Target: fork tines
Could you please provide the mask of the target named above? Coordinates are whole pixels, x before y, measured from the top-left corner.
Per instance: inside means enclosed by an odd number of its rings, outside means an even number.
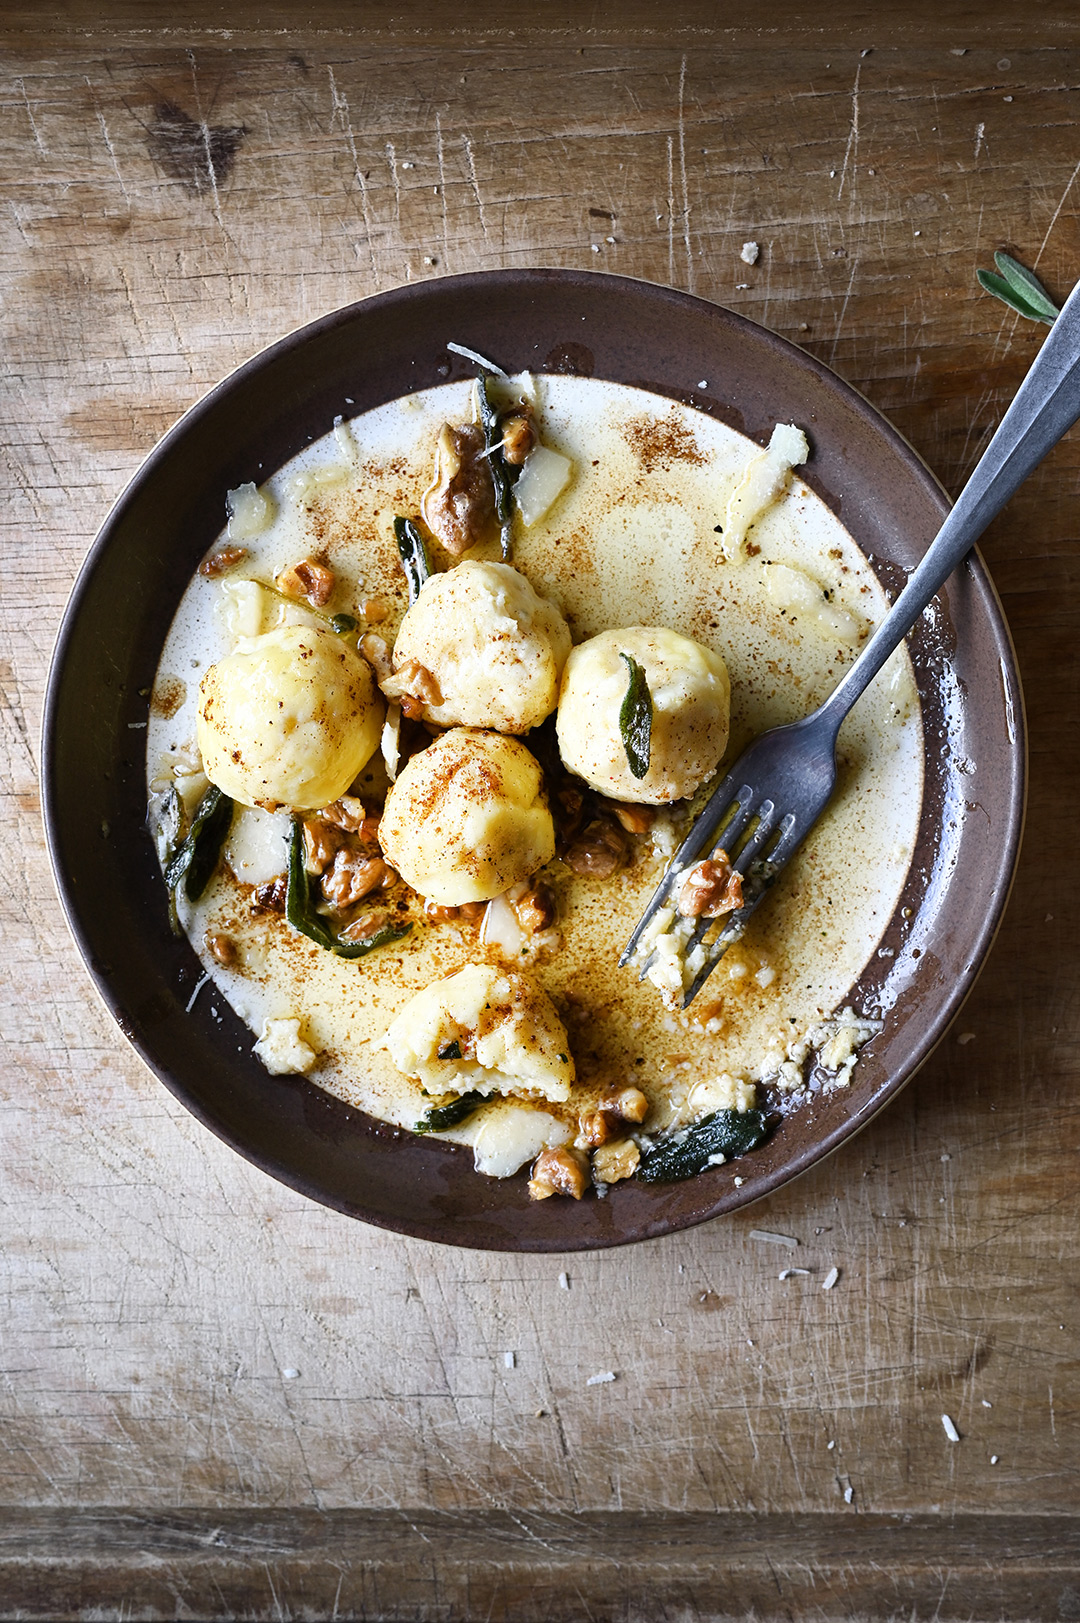
[[[723,843],[733,869],[743,880],[743,904],[734,912],[716,917],[700,916],[685,944],[684,956],[687,963],[715,925],[721,925],[719,932],[706,946],[704,960],[683,997],[683,1008],[687,1008],[729,946],[741,936],[749,919],[796,844],[794,815],[789,813],[778,820],[775,802],[766,798],[756,805],[753,787],[730,776],[717,788],[672,860],[618,962],[623,967],[630,961],[657,914],[669,903],[676,886],[688,870]],[[639,980],[645,977],[656,959],[655,945],[640,969]]]

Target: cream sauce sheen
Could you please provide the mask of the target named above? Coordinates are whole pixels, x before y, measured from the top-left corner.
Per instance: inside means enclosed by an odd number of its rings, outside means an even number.
[[[656,988],[616,962],[686,822],[662,816],[652,850],[610,881],[581,879],[556,860],[545,875],[558,896],[559,950],[513,961],[539,978],[566,1023],[579,1081],[567,1106],[493,1102],[444,1139],[475,1145],[480,1169],[506,1173],[546,1144],[565,1141],[583,1112],[614,1085],[635,1084],[651,1098],[650,1130],[684,1119],[689,1089],[724,1072],[770,1084],[794,1041],[839,1009],[875,950],[898,902],[915,843],[922,798],[922,730],[911,660],[901,647],[872,684],[841,730],[837,794],[772,893],[685,1015],[666,1009]],[[668,626],[722,653],[731,675],[732,707],[728,764],[756,733],[806,714],[826,697],[889,606],[868,561],[829,507],[797,477],[751,529],[746,557],[729,563],[716,528],[757,444],[707,415],[641,390],[592,379],[545,376],[535,380],[543,442],[573,459],[574,478],[546,516],[527,531],[517,522],[513,561],[537,590],[559,606],[577,643],[603,630],[636,624]],[[275,516],[221,580],[195,575],[180,604],[161,655],[148,728],[148,783],[159,788],[179,764],[189,802],[200,789],[193,743],[199,682],[207,667],[233,649],[237,635],[307,615],[237,583],[271,582],[279,570],[314,552],[336,571],[337,587],[327,612],[358,612],[365,599],[378,599],[390,615],[373,628],[390,642],[409,602],[392,530],[394,515],[418,513],[442,423],[470,420],[470,384],[457,382],[397,400],[342,424],[265,480]],[[428,1104],[417,1084],[397,1073],[382,1043],[388,1025],[414,992],[470,962],[501,957],[463,922],[428,925],[412,898],[413,931],[403,941],[351,962],[322,950],[275,917],[251,916],[250,883],[283,871],[287,817],[239,810],[222,869],[198,905],[181,902],[181,920],[206,972],[257,1038],[269,1018],[300,1017],[302,1036],[318,1056],[310,1080],[348,1103],[396,1125],[412,1128]],[[204,946],[206,934],[228,934],[239,949],[235,966],[220,965]],[[370,804],[386,790],[381,765],[374,761],[353,789]]]

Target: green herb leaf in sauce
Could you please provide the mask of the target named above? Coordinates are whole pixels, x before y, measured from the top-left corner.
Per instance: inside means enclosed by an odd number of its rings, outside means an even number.
[[[485,1102],[485,1095],[478,1092],[467,1092],[443,1105],[430,1108],[413,1129],[417,1133],[440,1132],[458,1125],[475,1112],[480,1105]]]
[[[459,1060],[463,1058],[460,1042],[455,1038],[443,1048],[438,1051],[437,1057],[442,1060]]]
[[[485,453],[491,473],[494,488],[496,515],[500,525],[500,542],[502,558],[505,562],[510,557],[512,541],[512,516],[511,495],[512,481],[502,449],[502,432],[497,408],[489,392],[491,378],[485,374],[478,379],[477,388],[480,417],[485,439]]]
[[[629,673],[628,687],[620,711],[619,721],[623,744],[630,770],[635,779],[643,779],[649,771],[651,748],[651,730],[653,711],[652,698],[644,670],[631,656],[624,652],[619,655],[625,663]]]
[[[394,531],[399,553],[408,584],[410,604],[416,601],[421,588],[431,575],[431,567],[424,538],[415,520],[399,516],[394,518]]]
[[[1026,318],[1052,325],[1060,311],[1035,275],[1009,254],[998,251],[994,257],[1000,276],[988,271],[977,270],[977,279],[982,287]]]
[[[765,1112],[753,1110],[742,1113],[723,1109],[689,1127],[664,1138],[644,1154],[637,1175],[644,1182],[668,1182],[684,1180],[701,1172],[718,1156],[726,1160],[742,1155],[758,1146],[767,1135]]]
[[[384,923],[374,930],[370,936],[357,940],[344,940],[333,933],[315,910],[309,877],[304,866],[302,820],[294,817],[289,844],[286,901],[286,917],[290,925],[321,947],[343,958],[354,959],[364,956],[382,946],[401,939],[411,931],[412,923]]]
[[[214,872],[231,825],[234,811],[234,802],[215,785],[211,785],[199,802],[186,837],[166,867],[165,883],[171,893],[183,882],[186,897],[194,903],[202,896]]]
[[[346,613],[341,613],[332,617],[330,621],[330,627],[338,636],[344,636],[357,630],[359,622],[353,615]]]

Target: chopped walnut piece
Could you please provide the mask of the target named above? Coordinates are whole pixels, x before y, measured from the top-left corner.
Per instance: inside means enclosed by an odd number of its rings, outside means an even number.
[[[584,817],[585,798],[583,791],[569,780],[558,785],[551,797],[551,810],[560,842],[564,844],[571,842],[580,830]]]
[[[308,558],[284,569],[276,577],[275,584],[279,590],[289,597],[306,599],[313,607],[322,608],[328,603],[335,587],[336,578],[334,571],[312,559]]]
[[[340,932],[340,940],[353,944],[367,940],[391,922],[391,915],[384,911],[363,913]]]
[[[381,686],[384,681],[392,678],[393,670],[389,648],[384,638],[373,632],[367,632],[359,641],[359,651],[372,667],[378,684]]]
[[[602,1108],[582,1115],[579,1119],[578,1144],[594,1148],[606,1143],[611,1137],[615,1127],[615,1118]]]
[[[631,1086],[610,1095],[601,1100],[599,1108],[605,1112],[609,1112],[623,1120],[639,1124],[644,1121],[649,1109],[649,1102],[646,1095],[638,1088]]]
[[[532,935],[550,928],[556,918],[556,905],[554,893],[546,883],[538,881],[516,899],[512,899],[510,904],[521,928]]]
[[[283,874],[272,879],[256,885],[253,891],[250,903],[251,911],[255,914],[274,913],[283,914],[286,908],[287,886],[287,877]]]
[[[199,574],[205,577],[216,578],[227,572],[247,556],[248,548],[236,546],[226,546],[202,562],[199,568]]]
[[[322,875],[321,886],[323,897],[337,911],[342,912],[354,906],[374,890],[387,887],[394,882],[396,875],[381,858],[364,856],[348,849],[340,849],[335,855],[332,866]]]
[[[443,701],[443,695],[437,679],[434,674],[414,658],[407,658],[390,678],[380,682],[380,686],[386,698],[401,699],[403,713],[409,713],[406,709],[406,699],[411,698],[427,706],[439,706]]]
[[[677,904],[678,912],[685,917],[700,917],[715,918],[742,907],[742,876],[732,869],[726,852],[718,850],[713,857],[695,864],[686,874],[679,891]]]
[[[343,831],[318,818],[304,819],[302,828],[305,868],[308,874],[315,876],[321,875],[328,869],[344,843]]]
[[[449,922],[460,918],[470,923],[482,918],[488,904],[480,902],[465,903],[454,906],[441,904],[426,899],[423,904],[423,913],[430,922]]]
[[[513,466],[521,466],[537,442],[538,437],[531,411],[523,407],[504,418],[501,424],[502,432],[502,451],[505,462]]]
[[[627,863],[629,852],[627,836],[612,818],[602,815],[591,820],[565,851],[563,859],[572,870],[579,875],[604,879],[609,878]]]
[[[456,429],[444,424],[437,445],[435,478],[422,498],[421,511],[427,527],[448,552],[458,556],[482,538],[494,520],[494,488],[490,469],[480,455],[484,449],[484,435],[480,426],[469,424]]]
[[[598,1183],[610,1184],[627,1179],[635,1173],[640,1162],[640,1152],[637,1144],[631,1139],[621,1139],[602,1144],[593,1154],[591,1165],[593,1180]]]
[[[361,612],[365,621],[371,625],[383,623],[389,616],[390,611],[385,602],[377,598],[367,598],[361,605]]]
[[[239,955],[235,941],[227,935],[206,933],[204,937],[204,943],[208,951],[215,960],[224,966],[230,966],[236,963]]]
[[[531,1178],[528,1186],[530,1197],[535,1200],[544,1199],[557,1192],[579,1200],[584,1193],[588,1183],[586,1159],[580,1153],[565,1147],[542,1150],[533,1165]]]
[[[617,802],[605,802],[605,809],[613,815],[626,832],[639,835],[647,833],[652,826],[656,815],[655,807]]]
[[[358,833],[365,822],[366,815],[364,805],[358,797],[350,795],[343,795],[337,800],[321,810],[318,815],[321,820],[349,833]]]

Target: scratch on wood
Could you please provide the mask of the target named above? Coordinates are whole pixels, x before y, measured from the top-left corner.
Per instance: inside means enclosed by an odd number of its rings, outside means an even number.
[[[380,285],[380,279],[373,246],[366,182],[360,163],[347,99],[343,93],[339,92],[332,67],[328,65],[328,72],[331,95],[331,131],[339,120],[346,139],[358,191],[371,273],[377,289]]]
[[[445,177],[444,146],[440,114],[436,112],[435,118],[436,128],[436,145],[438,168],[440,183],[438,188],[441,206],[442,238],[444,262],[444,268],[449,270],[448,220]]]
[[[859,131],[859,89],[862,63],[860,59],[857,68],[851,94],[852,104],[850,126],[837,195],[837,201],[842,197],[850,160],[852,165],[853,186],[857,158]]]
[[[25,109],[33,136],[34,142],[40,155],[47,156],[47,149],[44,143],[35,120],[25,85],[25,80],[21,76],[17,82],[22,96]]]
[[[692,256],[690,232],[690,210],[685,147],[685,86],[687,59],[685,53],[681,61],[678,96],[678,127],[680,174],[682,201],[683,235],[687,264],[687,291],[694,292],[694,269]]]
[[[1072,172],[1051,219],[1033,264],[1033,268],[1037,268],[1042,257],[1052,232],[1060,214],[1063,206],[1070,193],[1080,171],[1080,160]]]
[[[472,144],[468,136],[463,134],[462,140],[467,162],[469,178],[476,202],[483,235],[486,240],[488,234],[488,230],[483,202],[478,183]]]

